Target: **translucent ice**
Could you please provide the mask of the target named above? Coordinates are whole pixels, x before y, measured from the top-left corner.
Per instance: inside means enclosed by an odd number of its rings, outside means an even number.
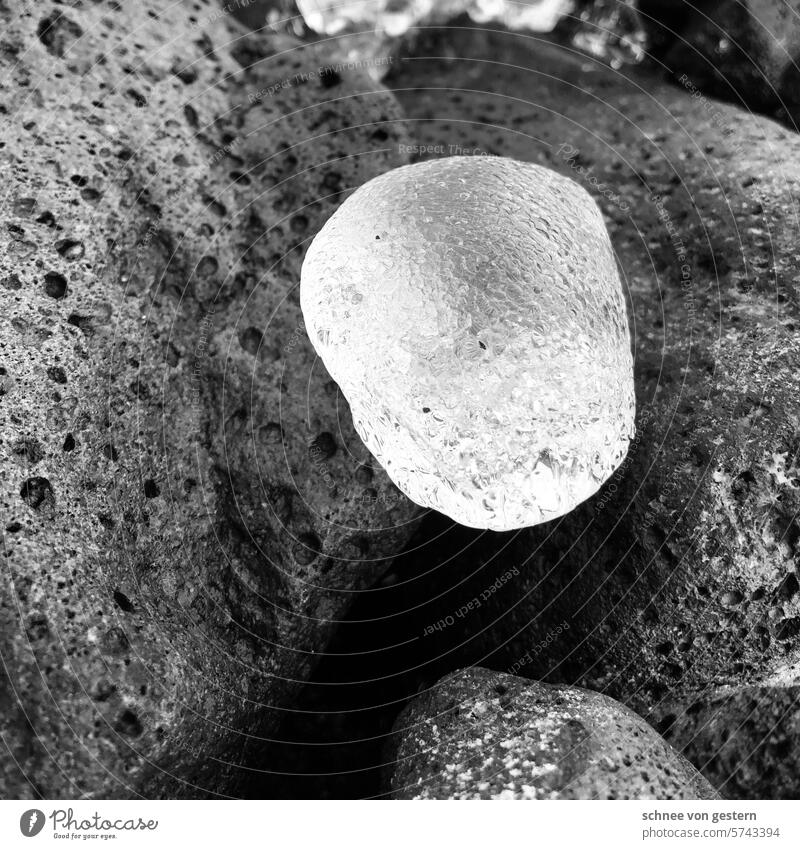
[[[402,167],[371,180],[347,199],[316,236],[303,262],[300,301],[311,341],[348,400],[359,435],[399,488],[418,504],[441,511],[464,525],[501,531],[535,524],[563,515],[595,492],[624,458],[634,427],[634,398],[630,344],[623,293],[607,231],[597,205],[579,184],[544,167],[496,157],[452,157]]]
[[[552,30],[560,18],[572,8],[571,0],[453,0],[344,0],[297,0],[298,8],[309,27],[320,33],[335,34],[350,30],[362,30],[366,27],[372,27],[393,37],[399,36],[418,23],[443,23],[465,11],[477,23],[493,22],[500,23],[513,29],[526,29],[545,32]]]

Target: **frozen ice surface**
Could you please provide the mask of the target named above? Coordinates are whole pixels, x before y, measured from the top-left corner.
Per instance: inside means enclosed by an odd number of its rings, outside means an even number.
[[[418,504],[439,510],[464,525],[501,531],[536,524],[562,515],[593,494],[623,460],[634,429],[634,394],[629,333],[622,289],[606,228],[596,203],[579,184],[548,169],[499,157],[453,157],[404,166],[369,181],[343,203],[312,241],[301,272],[301,302],[309,338],[349,402],[359,435],[399,488]]]

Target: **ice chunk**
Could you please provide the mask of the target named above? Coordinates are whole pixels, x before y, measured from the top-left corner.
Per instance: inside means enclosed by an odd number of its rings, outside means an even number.
[[[406,0],[402,2],[395,0],[297,0],[297,7],[309,27],[317,32],[331,35],[371,27],[391,37],[399,36],[418,23],[442,23],[466,11],[474,21],[500,23],[512,29],[526,29],[543,32],[551,31],[561,17],[572,9],[572,0],[528,0],[524,2],[509,0]]]
[[[349,402],[358,433],[398,487],[417,503],[441,511],[464,525],[501,531],[536,524],[566,513],[597,490],[624,458],[634,427],[632,360],[624,299],[611,245],[600,211],[588,193],[575,182],[546,168],[497,157],[453,157],[404,166],[371,180],[346,200],[313,240],[302,268],[301,303],[310,339]]]

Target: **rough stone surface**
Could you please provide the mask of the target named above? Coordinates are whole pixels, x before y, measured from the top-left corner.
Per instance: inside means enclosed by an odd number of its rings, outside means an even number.
[[[405,166],[375,178],[355,192],[325,224],[308,251],[302,270],[301,303],[310,339],[349,402],[359,435],[399,488],[418,504],[438,510],[464,525],[501,531],[540,523],[564,514],[595,493],[622,461],[633,433],[634,404],[630,344],[624,298],[606,229],[597,205],[580,185],[551,170],[501,157],[453,157]]]
[[[682,82],[711,95],[770,114],[796,127],[800,121],[800,6],[797,0],[728,0],[700,4],[686,0],[640,0],[641,20],[647,34],[650,52],[660,65]]]
[[[372,583],[409,532],[415,509],[376,467],[366,487],[359,473],[369,461],[344,405],[305,337],[299,306],[298,277],[304,246],[349,189],[404,160],[395,152],[403,132],[394,100],[357,72],[327,67],[331,57],[264,33],[251,41],[212,3],[110,3],[0,5],[2,224],[0,231],[0,652],[7,675],[0,687],[0,797],[187,796],[240,792],[241,769],[298,685],[356,590]]]
[[[756,687],[725,687],[699,693],[693,703],[662,704],[657,727],[661,728],[666,739],[692,762],[718,790],[722,796],[735,799],[799,799],[800,783],[796,763],[796,753],[800,744],[800,688],[793,686],[768,686]]]
[[[395,762],[389,781],[395,799],[713,799],[718,797],[712,786],[638,715],[606,696],[573,687],[547,685],[475,667],[453,674],[413,702],[400,716],[395,726],[396,742],[391,756]]]
[[[662,698],[690,705],[705,688],[797,680],[800,655],[800,596],[796,571],[800,552],[800,356],[797,255],[800,140],[775,123],[636,74],[628,77],[539,44],[535,53],[519,35],[450,33],[431,36],[419,51],[428,56],[459,55],[443,64],[411,57],[396,68],[389,80],[413,122],[417,144],[448,144],[545,164],[586,182],[605,214],[631,305],[638,431],[625,462],[596,497],[561,520],[516,534],[492,535],[459,531],[439,552],[418,548],[425,588],[407,598],[409,611],[421,600],[436,599],[437,616],[428,605],[418,622],[418,635],[447,613],[454,623],[426,635],[425,653],[450,664],[479,663],[542,679],[581,684],[606,692],[646,715],[658,716]],[[557,625],[566,620],[570,628],[539,650]],[[480,60],[489,54],[502,60],[488,65]]]

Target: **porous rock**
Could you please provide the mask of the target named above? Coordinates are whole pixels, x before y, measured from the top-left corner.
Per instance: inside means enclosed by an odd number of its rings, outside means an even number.
[[[584,181],[604,211],[630,300],[637,400],[637,432],[625,462],[596,497],[560,520],[514,534],[490,535],[461,531],[433,565],[428,548],[420,546],[426,584],[420,595],[451,614],[452,626],[433,631],[431,609],[417,631],[432,643],[424,652],[453,664],[482,663],[536,678],[581,684],[613,695],[644,715],[657,715],[662,698],[688,705],[707,687],[797,680],[800,657],[800,604],[796,568],[800,553],[797,517],[800,506],[800,344],[798,340],[797,199],[800,188],[800,140],[771,120],[709,101],[636,73],[621,75],[596,63],[512,34],[451,32],[430,35],[422,54],[459,56],[442,65],[411,56],[388,79],[414,123],[417,145],[457,146],[470,154],[498,154],[548,165]],[[570,627],[550,639],[563,621]]]
[[[657,65],[694,93],[716,97],[774,116],[797,129],[800,118],[800,71],[797,62],[800,57],[800,4],[794,0],[723,0],[719,2],[699,4],[683,0],[640,0],[640,19],[648,41],[648,52],[655,58]]]
[[[415,700],[397,719],[391,757],[393,761],[389,782],[394,799],[714,799],[718,794],[684,757],[670,747],[642,718],[609,697],[578,688],[543,684],[477,667],[455,673]]]
[[[330,632],[356,590],[372,582],[407,534],[415,510],[376,468],[367,489],[356,475],[369,458],[355,435],[346,409],[305,338],[296,291],[304,245],[350,188],[403,161],[395,143],[403,134],[394,100],[355,70],[336,72],[332,56],[265,32],[249,40],[215,3],[148,3],[26,4],[11,12],[3,5],[0,91],[3,126],[0,154],[4,182],[0,242],[0,494],[3,568],[0,578],[0,651],[6,673],[0,688],[0,723],[3,745],[0,797],[191,796],[242,792],[240,766],[256,748],[251,735],[268,732]]]
[[[671,704],[667,701],[660,705],[655,723],[669,742],[689,759],[724,797],[735,799],[797,799],[800,795],[800,780],[796,766],[795,754],[800,746],[800,687],[773,683],[760,686],[729,687],[715,688],[698,693],[694,701]]]

